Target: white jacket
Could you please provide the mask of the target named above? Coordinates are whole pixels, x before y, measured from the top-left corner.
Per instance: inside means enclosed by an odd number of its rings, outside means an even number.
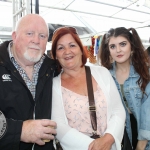
[[[107,128],[105,132],[105,133],[109,133],[114,137],[115,141],[115,142],[112,147],[112,150],[121,150],[121,143],[123,135],[124,130],[125,116],[125,111],[123,106],[121,100],[120,96],[113,79],[111,75],[107,69],[103,67],[99,66],[90,66],[92,75],[104,93],[107,103]],[[68,123],[65,113],[65,112],[63,104],[61,86],[61,73],[60,75],[54,78],[53,81],[53,90],[52,97],[53,95],[52,102],[52,120],[54,120],[57,124],[57,138],[60,142],[64,150],[88,150],[88,148],[89,144],[94,140],[88,136],[69,126]]]

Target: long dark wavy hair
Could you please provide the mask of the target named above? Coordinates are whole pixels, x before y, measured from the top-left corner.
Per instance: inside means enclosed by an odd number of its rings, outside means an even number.
[[[145,89],[150,80],[150,78],[148,66],[148,60],[144,52],[145,49],[137,32],[134,28],[131,28],[127,29],[123,27],[118,27],[120,28],[111,29],[107,32],[109,33],[104,34],[99,51],[98,57],[98,61],[102,63],[100,64],[108,69],[112,69],[112,62],[110,58],[109,43],[111,37],[116,37],[121,36],[127,39],[129,42],[131,46],[132,55],[131,60],[132,64],[134,67],[136,71],[139,75],[140,76],[137,82],[143,93],[145,93]]]

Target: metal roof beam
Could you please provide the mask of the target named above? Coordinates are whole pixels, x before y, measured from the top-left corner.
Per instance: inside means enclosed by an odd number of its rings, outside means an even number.
[[[73,12],[71,13],[79,20],[88,28],[95,34],[96,32],[96,30],[95,30],[82,18],[78,16]]]
[[[67,11],[70,12],[79,13],[91,15],[104,17],[107,18],[119,19],[120,20],[129,21],[137,23],[142,23],[144,22],[134,21],[132,20],[119,18],[115,17],[107,16],[99,14],[86,12],[73,10],[69,9],[66,9],[64,10],[64,8],[60,8],[56,7],[46,6],[41,5],[39,6],[44,7],[56,10],[62,10]]]

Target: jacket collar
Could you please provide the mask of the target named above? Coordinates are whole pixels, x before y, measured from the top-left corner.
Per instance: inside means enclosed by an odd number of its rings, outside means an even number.
[[[53,72],[55,70],[56,70],[57,67],[56,62],[55,60],[51,59],[45,54],[44,53],[45,58],[43,64],[42,64],[40,69],[39,72],[39,76],[43,76],[48,68],[49,69]]]
[[[135,77],[139,76],[135,70],[133,65],[132,64],[131,62],[130,66],[130,70],[129,77]],[[110,72],[113,77],[116,78],[116,62],[113,62],[112,65],[112,69],[110,69]]]
[[[5,66],[11,70],[16,70],[15,66],[14,66],[10,60],[9,54],[7,50],[8,46],[11,41],[6,41],[0,45],[0,65],[1,65]]]

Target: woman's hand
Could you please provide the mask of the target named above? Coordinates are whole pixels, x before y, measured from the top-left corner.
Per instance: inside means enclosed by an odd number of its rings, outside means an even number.
[[[139,141],[138,141],[137,145],[136,150],[145,150],[145,148],[147,144],[148,141],[146,140],[141,140]]]
[[[114,139],[112,135],[107,133],[102,137],[97,139],[96,139],[90,144],[88,150],[110,150],[111,149],[113,142],[114,144]]]

